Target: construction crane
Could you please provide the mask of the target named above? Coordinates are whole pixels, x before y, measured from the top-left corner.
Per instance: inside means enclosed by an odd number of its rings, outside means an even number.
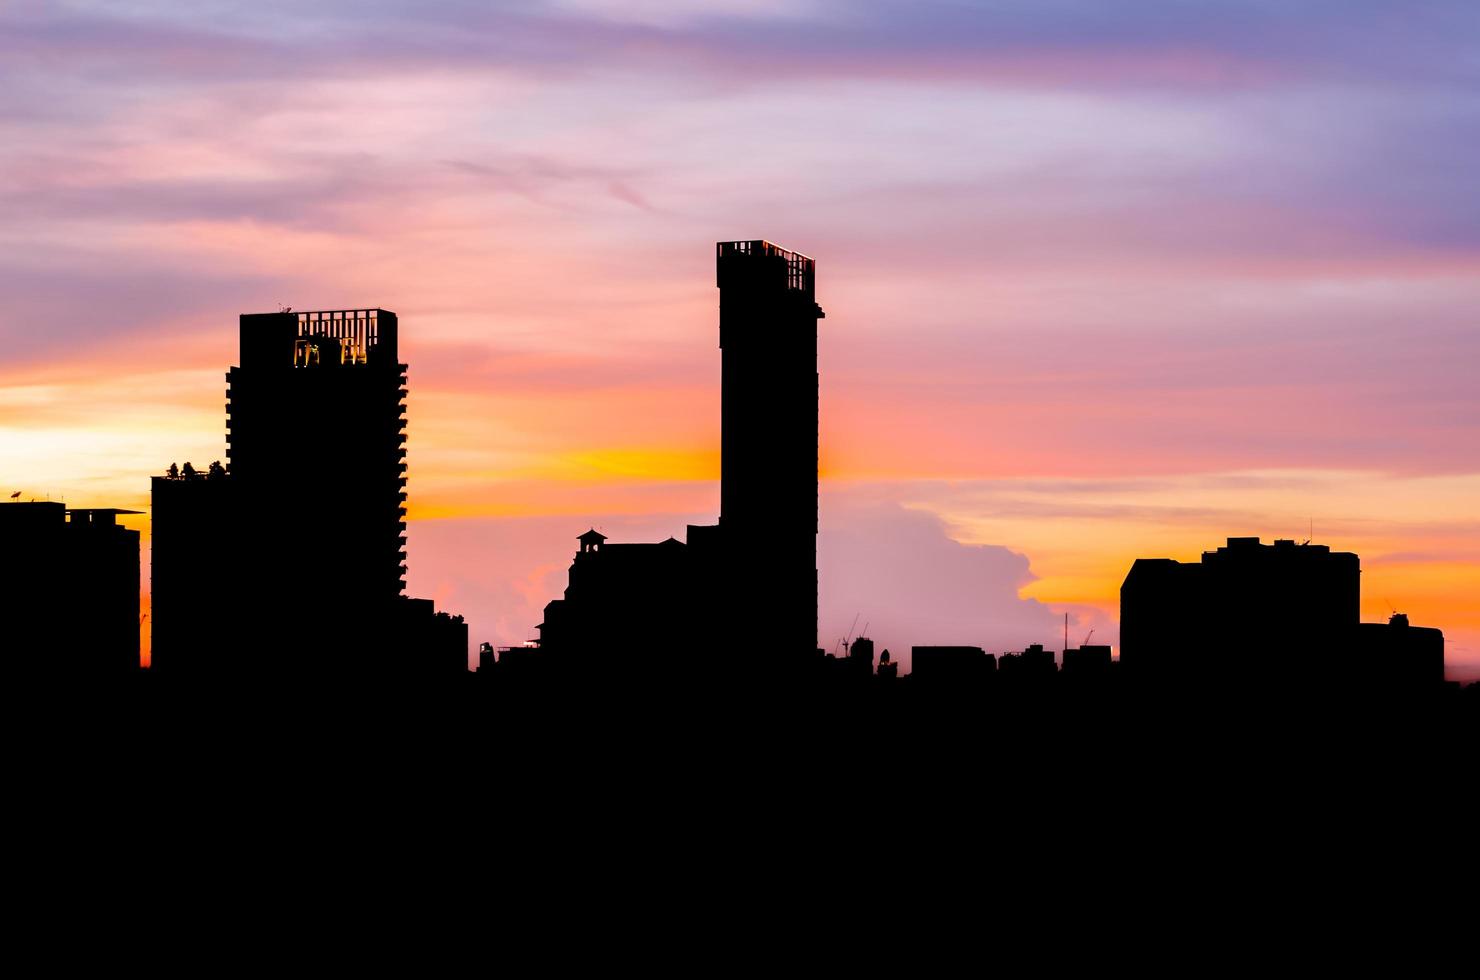
[[[857,623],[857,619],[862,615],[859,612],[855,617],[849,629],[847,637],[840,640],[839,643],[843,651],[844,656],[846,657],[850,646]],[[835,645],[835,653],[837,648]]]
[[[1092,627],[1088,633],[1085,637],[1081,644],[1081,648],[1087,646],[1095,631]]]

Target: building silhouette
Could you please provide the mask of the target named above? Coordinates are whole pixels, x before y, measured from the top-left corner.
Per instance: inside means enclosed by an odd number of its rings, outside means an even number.
[[[227,373],[227,464],[200,475],[189,468],[152,479],[154,534],[152,577],[154,600],[153,664],[161,671],[224,673],[261,670],[270,663],[287,672],[467,670],[466,628],[461,619],[434,612],[429,600],[405,600],[406,365],[398,359],[399,319],[391,310],[363,309],[240,315],[240,363]]]
[[[140,665],[140,533],[117,524],[117,516],[140,512],[110,508],[68,509],[60,502],[15,502],[0,504],[0,554],[4,554],[7,580],[0,607],[4,622],[0,643],[5,673],[54,676],[118,675],[137,670]]]
[[[1367,683],[1382,677],[1437,683],[1443,680],[1442,633],[1408,627],[1406,618],[1389,624],[1360,624],[1360,561],[1355,553],[1333,552],[1326,546],[1281,539],[1267,545],[1255,537],[1235,537],[1194,564],[1165,559],[1135,560],[1121,588],[1121,660],[1128,677],[1139,682],[1305,688],[1326,683]]]
[[[348,614],[395,599],[405,588],[406,417],[407,365],[398,360],[398,316],[387,310],[371,309],[241,315],[240,322],[240,363],[227,373],[227,471],[269,525],[283,528],[276,554],[295,580],[332,586],[333,603]]]
[[[847,662],[852,673],[861,676],[870,676],[874,674],[875,668],[874,658],[875,654],[875,643],[870,637],[860,636],[853,639],[851,643],[847,645]]]
[[[997,657],[976,646],[948,645],[926,645],[911,647],[912,668],[909,676],[914,684],[947,687],[965,685],[979,685],[991,679],[998,667]]]
[[[251,669],[246,659],[264,640],[256,636],[258,621],[245,612],[245,597],[259,591],[252,578],[265,572],[253,565],[257,558],[255,517],[236,505],[238,485],[216,469],[205,477],[189,468],[184,476],[172,465],[172,475],[151,477],[151,670],[172,673],[239,672]],[[268,564],[267,572],[280,566]]]
[[[1021,682],[1042,681],[1054,677],[1057,671],[1053,651],[1044,648],[1042,644],[1032,644],[1022,651],[1005,653],[997,659],[997,670],[999,678],[1008,682]]]
[[[717,243],[717,283],[720,293],[720,345],[722,362],[721,527],[725,535],[732,593],[738,609],[765,610],[768,633],[778,638],[777,652],[795,656],[815,651],[817,635],[817,569],[819,422],[820,377],[817,370],[818,322],[825,315],[815,299],[815,260],[763,240]]]
[[[898,679],[898,663],[893,660],[891,652],[886,648],[880,655],[876,672],[876,676],[885,682],[892,683]]]
[[[1061,671],[1066,677],[1089,679],[1102,679],[1110,673],[1113,663],[1111,645],[1083,645],[1078,648],[1067,648],[1063,651]]]
[[[719,672],[738,675],[743,657],[762,668],[801,669],[816,656],[818,582],[816,570],[818,421],[817,321],[824,315],[815,300],[815,260],[764,241],[718,242],[716,252],[722,368],[721,515],[716,525],[689,525],[684,542],[673,538],[650,544],[610,543],[594,528],[581,535],[564,596],[547,604],[538,637],[549,670],[588,674],[660,675],[669,680],[701,680]]]
[[[1387,623],[1377,624],[1365,623],[1359,625],[1350,652],[1350,671],[1358,685],[1376,688],[1411,689],[1431,686],[1444,679],[1444,636],[1440,629],[1411,626],[1407,615],[1394,612]]]
[[[1459,685],[1444,685],[1444,635],[1395,612],[1386,624],[1360,624],[1360,560],[1322,545],[1237,537],[1193,562],[1138,558],[1121,585],[1121,658],[1106,645],[1069,648],[1066,615],[1062,668],[1041,644],[994,656],[978,646],[915,646],[910,676],[866,635],[840,642],[842,656],[817,650],[818,382],[814,260],[761,240],[716,246],[722,376],[722,464],[719,520],[652,544],[613,542],[594,526],[579,535],[564,594],[546,605],[537,640],[513,647],[480,646],[476,689],[518,706],[525,691],[590,694],[628,720],[663,699],[704,712],[720,707],[803,706],[892,705],[908,720],[969,719],[974,704],[1047,706],[1062,691],[1073,714],[1099,700],[1136,709],[1159,702],[1246,711],[1259,694],[1300,708],[1325,702],[1374,718],[1373,709],[1453,704]],[[133,683],[171,690],[150,677],[376,679],[467,676],[468,627],[427,600],[405,597],[407,370],[399,358],[399,318],[385,309],[244,314],[239,319],[240,362],[226,374],[226,458],[198,471],[190,462],[153,478],[153,671]],[[9,583],[0,593],[0,651],[7,674],[74,678],[136,673],[139,666],[139,533],[118,525],[119,510],[36,502],[0,504],[0,549]],[[225,703],[237,691],[220,682],[203,686]],[[1480,705],[1480,685],[1471,685],[1467,704]]]
[[[707,582],[701,569],[703,544],[688,545],[671,537],[660,543],[608,544],[605,536],[592,528],[578,537],[579,548],[572,561],[563,598],[548,602],[539,628],[541,649],[559,660],[553,667],[582,675],[597,673],[630,676],[637,672],[659,674],[670,678],[684,666],[699,639],[696,631],[713,605],[712,582]]]

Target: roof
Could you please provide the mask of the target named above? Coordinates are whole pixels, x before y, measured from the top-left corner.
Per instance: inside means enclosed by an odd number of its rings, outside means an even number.
[[[578,541],[583,542],[601,542],[606,540],[606,536],[598,532],[593,528],[578,536]]]
[[[717,242],[717,249],[720,255],[766,255],[814,261],[811,256],[783,247],[764,239],[734,240]]]

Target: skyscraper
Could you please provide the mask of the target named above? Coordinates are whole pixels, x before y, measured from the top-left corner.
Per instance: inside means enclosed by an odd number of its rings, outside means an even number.
[[[262,668],[303,672],[391,667],[404,672],[435,664],[438,671],[466,669],[466,630],[460,619],[434,613],[429,601],[405,600],[406,365],[399,362],[397,314],[379,309],[241,314],[239,363],[227,376],[227,465],[203,476],[178,472],[154,479],[155,666],[166,670],[221,672]]]
[[[250,314],[240,316],[240,364],[228,372],[227,471],[259,519],[274,529],[276,562],[289,582],[348,615],[391,600],[404,592],[405,493],[405,403],[407,366],[398,361],[398,319],[391,311],[374,309]]]
[[[776,642],[803,652],[815,650],[817,631],[818,432],[820,380],[817,368],[818,321],[825,315],[815,300],[815,263],[812,258],[761,240],[717,243],[717,284],[720,291],[720,347],[722,351],[722,469],[720,522],[729,553],[738,608],[764,617]]]

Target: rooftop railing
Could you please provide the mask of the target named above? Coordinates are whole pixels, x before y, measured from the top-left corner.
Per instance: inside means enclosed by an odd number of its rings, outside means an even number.
[[[787,249],[764,240],[717,242],[717,260],[733,257],[768,257],[781,259],[786,263],[788,289],[811,292],[814,284],[815,260],[801,253]]]
[[[361,364],[366,362],[367,354],[379,341],[378,309],[307,311],[298,312],[298,337],[303,338],[325,336],[338,340],[341,345],[341,363]],[[303,358],[306,365],[308,355],[306,350]]]

